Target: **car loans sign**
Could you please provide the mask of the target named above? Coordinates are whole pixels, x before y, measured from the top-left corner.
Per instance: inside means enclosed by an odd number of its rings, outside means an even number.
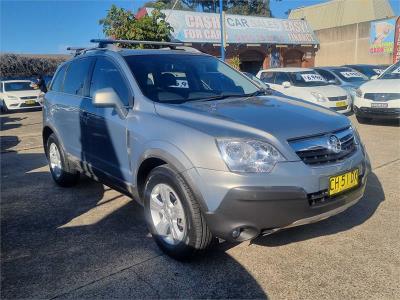
[[[316,37],[307,22],[303,20],[292,20],[234,15],[225,14],[226,43],[262,43],[285,44],[318,44]],[[175,30],[172,33],[173,39],[177,41],[192,43],[220,43],[221,39],[220,17],[219,14],[169,10],[162,11],[167,16],[167,20]],[[152,8],[147,8],[147,12],[151,13]]]

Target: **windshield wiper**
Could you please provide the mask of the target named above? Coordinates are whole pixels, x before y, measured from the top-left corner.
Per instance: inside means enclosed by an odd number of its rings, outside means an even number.
[[[208,101],[221,100],[229,98],[244,98],[262,95],[266,95],[265,91],[259,90],[257,91],[252,93],[246,94],[231,94],[219,95],[206,98],[202,98],[188,99],[188,101],[200,101],[204,102]]]

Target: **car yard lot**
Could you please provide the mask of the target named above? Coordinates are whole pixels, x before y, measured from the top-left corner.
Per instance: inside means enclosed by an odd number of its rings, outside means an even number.
[[[79,297],[160,298],[292,298],[327,298],[380,298],[391,299],[400,298],[400,199],[398,188],[400,181],[400,128],[393,123],[358,124],[354,116],[350,117],[358,129],[369,154],[373,168],[364,198],[344,213],[318,223],[290,229],[249,242],[238,244],[222,243],[206,256],[189,263],[177,262],[161,253],[147,231],[141,207],[132,200],[105,186],[87,179],[75,187],[67,189],[56,186],[51,178],[41,143],[41,111],[1,115],[1,298],[74,298]]]

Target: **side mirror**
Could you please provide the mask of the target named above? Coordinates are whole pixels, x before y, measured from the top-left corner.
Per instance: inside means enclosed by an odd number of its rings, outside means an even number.
[[[282,83],[282,85],[284,88],[288,88],[291,87],[291,83],[288,81],[286,81]]]
[[[123,103],[118,95],[113,88],[103,88],[105,89],[100,89],[95,92],[93,96],[93,105],[97,107],[103,107],[101,108],[111,107],[115,108],[120,116],[121,117],[125,117],[127,113],[127,111]]]
[[[369,79],[374,80],[378,79],[379,75],[374,75]]]

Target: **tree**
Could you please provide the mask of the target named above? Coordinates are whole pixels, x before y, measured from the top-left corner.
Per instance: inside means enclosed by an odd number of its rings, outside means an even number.
[[[170,35],[173,30],[172,26],[165,20],[166,16],[158,9],[154,9],[150,15],[146,15],[138,19],[135,16],[132,12],[123,8],[119,8],[113,4],[107,14],[105,18],[100,20],[98,24],[103,25],[103,31],[106,36],[115,39],[141,40],[156,41],[170,41]],[[123,45],[119,45],[122,47],[134,48],[136,47],[143,48],[141,47],[152,48],[148,45],[137,45],[133,46]]]

